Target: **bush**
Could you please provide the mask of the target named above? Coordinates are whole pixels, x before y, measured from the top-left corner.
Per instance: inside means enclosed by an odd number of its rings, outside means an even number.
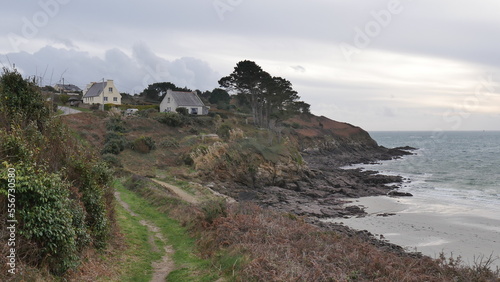
[[[141,117],[148,118],[153,114],[158,112],[158,110],[154,108],[147,108],[149,109],[140,110],[138,113],[139,116]]]
[[[112,132],[116,132],[123,133],[127,132],[126,125],[125,121],[124,121],[119,117],[114,117],[109,119],[106,125],[107,130]]]
[[[227,141],[228,139],[229,141],[231,128],[229,125],[225,124],[221,125],[223,126],[220,126],[216,133],[223,139]]]
[[[37,245],[38,257],[47,259],[48,266],[51,272],[57,274],[62,274],[68,269],[76,266],[78,261],[77,250],[77,233],[81,238],[85,236],[85,223],[77,219],[72,220],[75,213],[72,209],[73,203],[69,196],[69,184],[63,180],[59,174],[49,173],[30,164],[22,163],[15,165],[3,163],[1,173],[2,184],[0,188],[0,195],[7,196],[7,182],[8,168],[15,168],[16,176],[16,210],[19,223],[19,235]],[[86,242],[80,241],[78,246],[83,247]]]
[[[173,127],[180,127],[186,124],[187,122],[187,117],[181,115],[177,113],[173,113],[169,112],[170,113],[162,113],[155,119],[159,122],[167,125]]]
[[[182,163],[185,165],[190,166],[194,165],[194,161],[190,154],[184,154],[181,158]]]
[[[0,78],[0,122],[4,123],[8,126],[15,120],[21,123],[21,126],[25,126],[31,122],[36,122],[39,128],[42,127],[42,123],[50,117],[50,112],[44,101],[39,89],[34,83],[24,79],[22,77],[17,71],[11,71],[5,68],[3,70],[3,74]]]
[[[151,137],[147,137],[141,136],[132,142],[131,147],[132,150],[142,153],[148,153],[156,148],[155,142]]]
[[[86,247],[101,248],[106,246],[109,233],[109,223],[113,221],[113,192],[110,188],[109,183],[111,173],[104,162],[97,160],[91,148],[87,148],[74,137],[60,119],[48,118],[50,114],[33,85],[9,73],[0,79],[0,149],[0,205],[5,204],[8,198],[7,179],[10,168],[16,168],[16,213],[18,237],[16,256],[19,269],[27,265],[50,270],[53,274],[61,275],[67,270],[77,265]],[[13,103],[10,112],[5,109],[5,103]],[[5,230],[6,222],[0,220],[0,230]]]
[[[79,159],[72,162],[68,169],[73,175],[77,175],[78,179],[74,181],[79,188],[79,193],[81,193],[81,200],[85,208],[86,213],[86,223],[89,229],[95,247],[101,249],[105,247],[108,237],[109,231],[108,212],[106,208],[106,204],[112,201],[113,194],[110,185],[112,173],[104,162]]]
[[[209,201],[203,204],[201,208],[203,212],[203,220],[208,223],[211,224],[213,223],[215,219],[222,217],[226,217],[227,215],[227,204],[225,200],[221,199],[222,200],[217,200]]]
[[[103,149],[100,154],[112,154],[116,155],[123,151],[127,145],[127,141],[121,133],[119,133],[111,131],[106,134],[105,144]]]
[[[179,106],[176,110],[177,113],[184,116],[188,116],[189,114],[189,110],[186,108],[180,107]]]
[[[103,161],[104,161],[111,167],[113,167],[122,168],[123,166],[121,162],[116,156],[116,154],[110,153],[105,153],[102,157]]]

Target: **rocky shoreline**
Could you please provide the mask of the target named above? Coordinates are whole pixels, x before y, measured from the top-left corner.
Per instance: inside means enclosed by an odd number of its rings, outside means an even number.
[[[413,154],[411,151],[416,149],[409,147],[389,149],[377,146],[360,150],[325,151],[303,152],[303,157],[309,169],[300,181],[286,182],[279,186],[268,186],[257,188],[252,188],[235,184],[217,185],[219,192],[230,196],[240,201],[248,201],[256,203],[261,206],[304,217],[308,222],[326,230],[339,232],[369,242],[383,250],[394,252],[407,256],[421,256],[421,253],[407,253],[402,247],[377,238],[367,230],[355,230],[340,224],[325,222],[320,219],[359,216],[367,215],[363,208],[355,205],[345,205],[360,197],[387,195],[392,192],[397,196],[412,196],[405,193],[398,194],[397,190],[404,179],[399,176],[380,175],[377,171],[363,171],[359,169],[345,169],[347,165],[363,163],[373,163],[383,160],[390,160]]]
[[[383,147],[376,147],[363,150],[303,152],[303,157],[307,164],[308,168],[299,179],[289,182],[285,179],[277,186],[268,186],[252,188],[236,183],[217,185],[219,192],[226,194],[240,201],[251,201],[263,206],[314,219],[354,216],[361,216],[365,214],[362,208],[355,206],[347,206],[343,204],[350,203],[349,199],[370,196],[386,195],[397,190],[404,179],[399,176],[380,175],[377,171],[364,171],[360,169],[347,169],[342,167],[352,164],[365,163],[372,163],[382,160],[389,160],[412,154],[410,151],[414,149],[409,147],[403,148],[388,149]],[[410,196],[402,194],[398,196]]]

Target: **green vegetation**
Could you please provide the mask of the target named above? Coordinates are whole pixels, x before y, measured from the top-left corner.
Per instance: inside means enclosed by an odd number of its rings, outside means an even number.
[[[299,97],[297,92],[293,89],[290,81],[280,77],[274,77],[265,71],[253,61],[244,60],[237,63],[232,73],[228,76],[221,78],[219,81],[220,86],[231,91],[236,91],[238,96],[240,104],[251,107],[254,124],[261,127],[271,128],[272,121],[282,121],[287,118],[299,113],[309,113],[310,105],[302,101],[298,101]]]
[[[38,89],[32,82],[24,80],[20,74],[15,71],[4,70],[0,83],[0,169],[0,202],[4,207],[9,199],[15,198],[11,219],[17,220],[16,252],[18,269],[45,268],[55,275],[62,275],[67,271],[78,266],[85,251],[89,249],[104,249],[107,245],[110,228],[114,221],[112,205],[113,197],[109,184],[111,173],[105,164],[74,138],[60,120],[52,117]],[[6,177],[15,169],[15,189],[9,191]],[[0,226],[2,230],[6,230],[6,221],[1,221]],[[2,245],[2,253],[7,253],[7,245]],[[7,273],[3,267],[2,274]]]
[[[69,100],[70,96],[67,94],[60,94],[59,96],[59,100],[62,105],[65,105]]]
[[[172,256],[175,265],[175,269],[167,277],[167,281],[212,281],[217,280],[217,274],[209,261],[200,258],[195,255],[197,253],[195,239],[191,237],[188,228],[183,226],[189,219],[185,218],[190,215],[186,213],[179,213],[178,209],[187,212],[189,207],[164,193],[159,192],[154,188],[154,184],[150,180],[138,178],[134,181],[128,180],[126,184],[131,190],[125,189],[120,183],[115,183],[118,192],[120,192],[122,200],[130,206],[130,209],[140,217],[146,219],[159,227],[162,234],[166,239],[168,245],[171,245],[175,252]],[[130,237],[135,240],[138,237],[142,238],[139,244],[141,247],[135,250],[135,256],[142,260],[134,263],[143,265],[147,271],[145,271],[146,275],[149,273],[151,268],[146,266],[159,259],[164,253],[160,251],[158,254],[142,255],[150,250],[150,246],[145,244],[145,235],[138,226],[139,219],[127,217],[127,224],[134,224],[136,230]],[[127,273],[133,273],[138,271],[135,265],[130,265],[128,269]],[[127,281],[144,281],[138,277],[137,280],[131,279]],[[180,221],[173,218],[179,218],[181,222]],[[128,277],[125,273],[124,278]],[[146,279],[150,276],[144,276]]]
[[[119,105],[111,104],[105,104],[104,106],[104,110],[108,111],[109,110],[112,108],[117,108],[121,110],[125,110],[130,108],[134,108],[139,110],[142,111],[151,110],[157,112],[159,111],[159,105],[139,105],[123,104]]]
[[[187,117],[178,113],[169,112],[167,113],[160,113],[156,118],[157,121],[172,127],[180,127],[186,124],[187,122]]]
[[[140,153],[146,154],[150,152],[152,150],[156,149],[156,145],[154,140],[150,137],[141,136],[133,141],[130,145],[132,150],[133,150]]]
[[[168,89],[175,91],[185,91],[189,92],[193,91],[185,87],[183,88],[178,87],[174,84],[170,82],[160,82],[158,83],[154,83],[148,86],[140,95],[142,97],[147,101],[154,102],[160,102],[166,93]]]

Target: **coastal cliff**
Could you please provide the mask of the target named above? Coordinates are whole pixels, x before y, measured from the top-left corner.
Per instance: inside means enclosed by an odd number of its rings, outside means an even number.
[[[343,206],[347,199],[365,196],[384,195],[397,188],[397,184],[402,181],[401,177],[380,175],[373,171],[363,171],[359,169],[347,169],[343,166],[358,163],[371,163],[380,160],[387,160],[411,154],[408,150],[398,149],[389,149],[378,145],[365,130],[347,123],[338,122],[322,116],[304,115],[287,120],[285,124],[289,126],[282,133],[285,140],[281,150],[274,152],[274,158],[266,157],[266,152],[257,150],[252,154],[240,150],[239,154],[246,161],[234,162],[230,165],[224,165],[212,163],[209,175],[219,181],[210,185],[221,192],[241,201],[250,201],[269,207],[299,215],[316,218],[348,216],[363,213],[362,208]],[[274,146],[269,146],[270,152]]]

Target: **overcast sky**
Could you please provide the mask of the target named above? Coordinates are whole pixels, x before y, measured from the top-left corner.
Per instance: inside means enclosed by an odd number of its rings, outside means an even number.
[[[9,1],[0,11],[0,62],[5,68],[13,65],[26,76],[40,76],[43,85],[53,85],[64,81],[84,88],[88,82],[113,78],[120,92],[139,93],[151,83],[165,81],[203,91],[218,87],[218,79],[231,73],[237,62],[247,59],[254,61],[272,75],[289,79],[303,100],[310,103],[313,113],[353,124],[369,130],[500,130],[500,0],[471,0],[312,0],[181,0],[177,1],[139,0],[123,1],[41,0],[37,1]]]

